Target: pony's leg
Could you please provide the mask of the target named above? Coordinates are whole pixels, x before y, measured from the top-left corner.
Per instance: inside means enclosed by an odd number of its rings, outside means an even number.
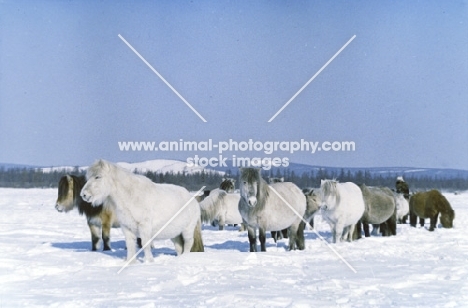
[[[353,237],[356,225],[354,224],[353,224],[349,226],[348,229],[349,230],[348,233],[347,241],[350,242],[354,241],[353,240]]]
[[[434,230],[436,227],[437,222],[439,213],[436,213],[435,215],[430,218],[430,226],[429,231],[434,231]]]
[[[191,230],[183,231],[181,235],[182,237],[183,249],[182,253],[186,253],[190,252],[192,247],[194,243],[194,228]]]
[[[363,223],[363,226],[365,237],[370,237],[369,228],[369,224],[367,223]]]
[[[415,214],[411,211],[410,212],[410,224],[412,227],[416,227],[417,219],[417,215]]]
[[[108,209],[104,208],[100,214],[99,216],[101,221],[102,229],[103,249],[104,251],[109,250],[111,250],[110,243],[110,232],[112,225],[112,221],[115,220],[114,216],[115,214],[111,211]]]
[[[152,230],[151,226],[141,226],[138,230],[139,235],[141,239],[142,244],[144,245],[149,241],[150,241],[152,236],[151,232]],[[145,262],[153,262],[154,260],[153,255],[151,249],[151,242],[150,244],[143,248],[144,254]],[[132,247],[136,247],[136,236],[134,235]]]
[[[263,228],[259,228],[259,238],[262,252],[266,252],[266,232]]]
[[[176,237],[171,239],[172,242],[174,243],[175,249],[177,256],[181,255],[183,253],[184,247],[184,241],[181,234]]]
[[[297,249],[302,250],[306,249],[305,248],[305,243],[304,232],[306,225],[306,224],[302,219],[297,229],[296,236],[296,243]],[[291,240],[291,237],[290,238]]]
[[[301,220],[292,225],[288,228],[289,236],[289,250],[296,250],[294,249],[304,250],[305,246],[305,244],[304,235],[305,223]]]
[[[123,226],[121,226],[121,228],[124,234],[127,248],[127,257],[126,259],[127,261],[134,257],[134,256],[136,253],[136,244],[135,246],[136,240],[136,235],[130,230]],[[135,262],[136,259],[132,261],[133,262]]]
[[[103,249],[104,251],[111,250],[110,241],[110,237],[111,225],[109,221],[104,222],[103,220],[102,225],[102,233],[103,245]]]
[[[423,227],[424,227],[425,222],[425,218],[420,218],[419,223],[420,221],[420,226]]]
[[[372,224],[372,231],[371,235],[373,236],[377,236],[379,232],[380,226],[379,224]]]
[[[91,222],[88,222],[88,226],[90,230],[91,236],[92,247],[92,251],[96,251],[99,247],[99,245],[98,245],[101,238],[101,229],[100,227],[90,223]]]
[[[410,215],[406,214],[408,215],[403,216],[401,220],[402,225],[403,224],[407,224],[408,216]]]
[[[338,242],[336,240],[336,230],[334,225],[331,229],[332,235],[332,242],[334,243]]]
[[[362,231],[361,226],[362,224],[360,220],[355,224],[355,227],[353,233],[353,240],[356,240],[361,238],[362,236]]]
[[[278,238],[278,236],[277,231],[270,231],[271,235],[271,236],[274,240],[275,244],[277,242]]]
[[[290,251],[295,250],[297,246],[296,241],[297,241],[296,236],[297,231],[298,233],[299,226],[291,225],[289,228],[289,240],[288,247]]]
[[[349,226],[344,226],[341,234],[341,240],[340,240],[341,242],[346,241],[348,240],[349,232]]]
[[[250,252],[257,252],[256,241],[256,229],[249,226],[247,226],[248,235],[250,246]]]
[[[389,234],[389,236],[393,235],[394,237],[397,233],[397,223],[396,214],[393,214],[387,221],[387,226]]]
[[[225,226],[225,217],[221,216],[220,215],[218,222],[219,230],[224,230]]]
[[[384,222],[379,225],[381,236],[386,237],[386,236],[390,236],[390,231],[388,223],[388,221],[386,221]]]
[[[288,238],[288,228],[281,230],[282,238]]]
[[[336,223],[333,230],[333,242],[336,243],[340,242],[342,239],[343,232],[344,226],[343,224],[337,223]]]
[[[352,225],[346,226],[343,230],[343,241],[351,242],[352,240],[352,233],[354,228],[354,224]]]

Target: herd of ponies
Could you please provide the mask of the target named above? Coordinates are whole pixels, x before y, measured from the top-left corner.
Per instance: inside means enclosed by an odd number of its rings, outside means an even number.
[[[330,226],[333,243],[356,240],[362,237],[362,228],[366,237],[370,236],[369,225],[373,226],[371,235],[396,236],[396,223],[406,223],[409,215],[411,226],[415,227],[418,219],[422,227],[426,218],[430,219],[429,231],[433,231],[437,226],[439,215],[442,228],[452,228],[455,214],[446,198],[437,189],[410,195],[408,185],[401,176],[397,178],[395,190],[384,187],[370,187],[349,182],[341,183],[335,180],[322,180],[320,188],[312,189],[301,189],[291,182],[284,182],[282,178],[271,178],[268,183],[261,177],[261,168],[240,168],[238,194],[235,189],[235,179],[224,179],[218,188],[197,197],[179,185],[154,183],[145,176],[133,173],[115,164],[100,159],[87,169],[86,176],[65,175],[59,180],[58,197],[55,207],[59,212],[67,212],[75,208],[86,217],[90,232],[93,251],[100,249],[102,240],[103,250],[111,250],[110,235],[111,228],[121,228],[125,237],[127,252],[127,260],[131,260],[137,251],[137,247],[143,247],[145,262],[152,262],[151,245],[142,245],[154,239],[172,239],[177,255],[189,252],[203,252],[202,223],[217,224],[222,231],[225,225],[238,225],[240,230],[247,230],[251,253],[257,251],[257,228],[261,251],[266,251],[266,232],[270,231],[274,241],[285,236],[289,239],[288,250],[305,249],[304,230],[308,224],[313,228],[313,217],[319,213]]]

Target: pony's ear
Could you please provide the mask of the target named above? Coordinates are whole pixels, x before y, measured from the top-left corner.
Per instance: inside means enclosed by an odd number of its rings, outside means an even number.
[[[314,194],[314,190],[312,189],[309,193],[308,195],[311,196],[315,195]]]
[[[321,179],[321,185],[325,182],[323,181],[325,180]]]
[[[103,159],[99,159],[97,163],[97,167],[98,166],[103,169],[106,169],[108,167],[108,163],[104,160]]]
[[[69,183],[73,181],[73,178],[71,176],[67,174],[66,176],[67,180]]]
[[[94,163],[92,167],[96,170],[97,169],[101,171],[101,172],[105,172],[109,171],[110,167],[110,164],[106,161],[102,159],[99,159]]]

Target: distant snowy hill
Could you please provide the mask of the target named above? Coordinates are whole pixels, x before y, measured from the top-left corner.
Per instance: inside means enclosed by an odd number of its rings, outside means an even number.
[[[157,159],[159,160],[154,160],[137,163],[129,163],[121,162],[116,164],[128,170],[134,171],[145,172],[151,171],[158,173],[167,173],[165,172],[174,173],[182,173],[191,174],[201,172],[205,169],[205,172],[216,172],[225,173],[208,169],[198,166],[188,167],[186,162],[182,161]]]
[[[343,171],[345,173],[349,172],[354,175],[358,172],[368,172],[373,176],[379,175],[386,176],[402,176],[415,177],[419,178],[423,177],[447,179],[454,178],[463,178],[468,179],[468,170],[455,169],[433,168],[398,167],[385,167],[363,168],[332,167],[322,166],[317,166],[295,163],[290,163],[288,167],[272,168],[270,172],[274,176],[278,169],[282,172],[286,168],[290,172],[294,171],[296,175],[300,175],[311,172],[316,173],[321,170],[324,171],[338,175]],[[232,167],[232,161],[227,161],[226,163],[229,167],[218,168],[214,168],[215,170],[227,172],[229,171],[236,175],[238,167]]]
[[[205,172],[217,172],[223,174],[225,172],[208,169],[198,166],[188,167],[186,162],[174,160],[157,159],[159,160],[153,160],[135,163],[119,162],[116,164],[122,167],[133,172],[136,171],[144,173],[146,172],[165,173],[167,172],[172,173],[179,173],[192,174],[196,173],[201,172],[205,169]],[[77,168],[81,171],[85,171],[89,166],[71,167],[73,166],[58,166],[56,167],[38,168],[45,172],[62,171],[72,172]]]

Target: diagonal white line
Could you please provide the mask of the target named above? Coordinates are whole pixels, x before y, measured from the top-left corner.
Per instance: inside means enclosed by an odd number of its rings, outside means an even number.
[[[135,54],[153,71],[170,89],[188,106],[203,122],[207,122],[203,117],[175,88],[157,71],[142,57],[131,44],[129,44],[119,33],[118,36]]]
[[[357,272],[340,254],[314,229],[316,228],[311,227],[309,223],[306,221],[304,219],[284,198],[276,191],[273,187],[269,186],[270,189],[288,206],[297,216],[301,218],[302,221],[306,223],[313,231],[328,247],[333,252],[334,252],[337,257],[344,263],[355,273],[357,273]]]
[[[193,200],[194,200],[197,195],[203,191],[206,186],[204,186],[192,196],[175,214],[153,235],[151,239],[146,242],[134,255],[131,259],[127,261],[117,273],[118,274],[119,274],[136,258],[138,254],[144,250],[147,246],[151,244],[154,239],[175,219],[188,205]]]
[[[331,59],[327,61],[317,73],[308,80],[306,84],[299,89],[282,107],[280,110],[278,110],[274,116],[268,120],[268,122],[272,122],[292,101],[317,77],[341,52],[353,41],[356,36],[357,35],[353,35],[344,46],[339,49]]]

